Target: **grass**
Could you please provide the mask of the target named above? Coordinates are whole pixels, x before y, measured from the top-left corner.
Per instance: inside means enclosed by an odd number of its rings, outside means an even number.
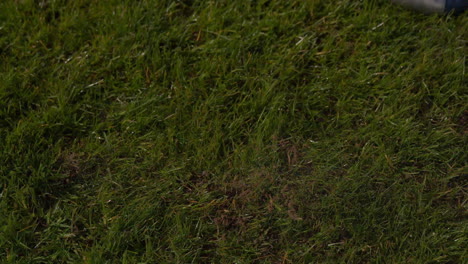
[[[465,263],[468,257],[467,186],[467,97],[466,64],[468,15],[424,16],[380,0],[299,1],[261,0],[256,1],[146,0],[139,1],[93,0],[56,1],[8,0],[0,2],[0,263]]]

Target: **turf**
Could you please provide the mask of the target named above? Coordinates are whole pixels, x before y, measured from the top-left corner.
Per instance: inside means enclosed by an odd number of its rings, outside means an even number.
[[[103,1],[91,0],[58,1],[6,0],[0,3],[0,263],[464,263],[468,259],[467,126],[468,121],[466,67],[468,15],[421,15],[381,0],[302,1],[180,0]]]

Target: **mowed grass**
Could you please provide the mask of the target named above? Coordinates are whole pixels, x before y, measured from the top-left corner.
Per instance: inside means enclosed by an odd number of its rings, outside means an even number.
[[[0,2],[0,263],[465,263],[468,258],[467,167],[467,97],[466,64],[468,15],[423,15],[392,5],[387,1],[264,0],[252,1],[230,0],[55,1],[7,0]]]

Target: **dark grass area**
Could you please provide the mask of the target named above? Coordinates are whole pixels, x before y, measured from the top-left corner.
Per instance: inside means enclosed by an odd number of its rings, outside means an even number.
[[[340,1],[240,1],[167,1],[163,0],[121,1],[114,0],[36,1],[1,1],[0,7],[0,263],[463,263],[468,258],[466,136],[468,115],[466,69],[468,15],[427,16],[402,9],[382,0]]]

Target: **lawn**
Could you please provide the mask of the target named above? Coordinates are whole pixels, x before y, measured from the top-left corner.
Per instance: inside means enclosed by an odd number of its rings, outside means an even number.
[[[468,258],[468,192],[467,147],[468,115],[466,67],[468,15],[421,15],[384,0],[256,0],[99,0],[4,0],[0,2],[0,263],[387,263],[465,263]]]

